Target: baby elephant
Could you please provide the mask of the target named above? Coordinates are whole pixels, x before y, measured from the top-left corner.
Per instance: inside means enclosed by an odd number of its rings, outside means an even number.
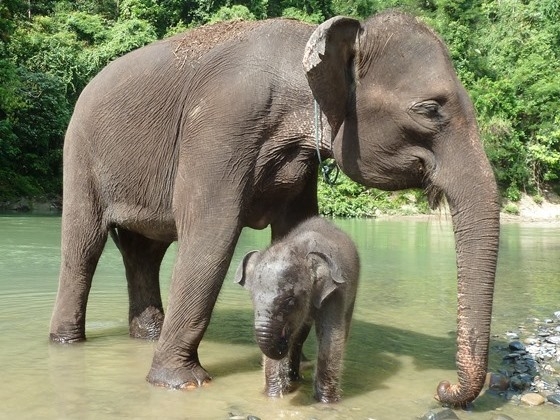
[[[257,342],[264,355],[265,391],[268,396],[280,396],[294,389],[292,383],[300,379],[299,370],[303,344],[314,321],[318,343],[318,351],[314,382],[314,396],[319,402],[331,403],[340,400],[339,382],[341,374],[343,353],[350,326],[359,278],[359,257],[353,241],[343,232],[327,220],[316,216],[298,225],[285,237],[262,252],[254,251],[246,255],[236,272],[235,281],[250,291],[255,311],[255,330]]]

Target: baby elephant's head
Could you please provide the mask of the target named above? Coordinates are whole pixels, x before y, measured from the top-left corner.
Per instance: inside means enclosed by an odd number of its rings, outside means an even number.
[[[292,338],[312,315],[313,308],[319,308],[326,297],[332,293],[343,280],[329,256],[315,252],[298,252],[294,249],[287,247],[279,249],[272,247],[263,252],[254,251],[246,255],[236,272],[235,281],[250,291],[255,311],[255,331],[257,342],[262,352],[271,359],[281,359],[285,357],[293,343]]]

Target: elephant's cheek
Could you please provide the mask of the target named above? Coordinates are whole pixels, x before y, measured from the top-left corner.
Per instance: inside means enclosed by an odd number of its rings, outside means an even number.
[[[353,180],[366,186],[390,191],[411,188],[423,188],[427,174],[435,166],[433,154],[423,147],[399,145],[396,141],[384,148],[375,138],[366,137],[363,133],[361,138],[350,128],[352,124],[345,122],[336,137],[333,147],[333,154],[336,161],[343,172]],[[386,138],[399,138],[399,136],[390,136]]]

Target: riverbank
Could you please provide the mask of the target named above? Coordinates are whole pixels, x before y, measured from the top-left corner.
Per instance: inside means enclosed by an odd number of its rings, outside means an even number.
[[[553,193],[546,193],[542,202],[537,203],[534,199],[526,194],[522,194],[521,199],[517,202],[508,202],[503,204],[501,215],[501,222],[536,223],[558,224],[560,227],[560,196]],[[62,197],[57,196],[50,198],[43,197],[29,198],[22,198],[11,200],[0,201],[0,211],[22,213],[35,213],[39,214],[56,213],[61,212],[62,206]],[[406,205],[400,213],[398,210],[392,210],[390,214],[381,212],[377,213],[375,218],[386,219],[397,219],[401,218],[410,219],[433,220],[433,219],[452,220],[447,205],[428,214],[423,214],[417,209],[411,213],[410,205]]]
[[[549,318],[541,319],[529,319],[523,324],[511,330],[502,333],[494,337],[505,338],[509,344],[492,350],[502,356],[502,362],[497,371],[488,373],[486,385],[490,392],[494,392],[514,404],[533,406],[549,404],[560,409],[560,310],[554,312]]]
[[[560,224],[560,196],[553,193],[547,193],[543,201],[538,203],[531,197],[523,193],[521,199],[515,203],[508,203],[502,208],[506,211],[502,212],[501,221],[526,222],[539,222],[556,223]]]
[[[547,194],[547,196],[542,202],[538,203],[531,197],[523,193],[519,202],[506,202],[502,207],[500,218],[501,223],[544,223],[548,225],[556,225],[560,226],[560,196],[553,194]],[[412,215],[408,212],[401,214],[396,213],[388,214],[380,214],[375,218],[390,219],[408,219],[433,220],[447,220],[451,221],[451,216],[447,206],[443,206],[442,208],[435,210],[428,214],[423,214],[417,213]]]

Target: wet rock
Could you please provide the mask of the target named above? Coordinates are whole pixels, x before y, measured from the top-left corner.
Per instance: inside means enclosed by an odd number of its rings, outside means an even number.
[[[518,373],[527,373],[530,369],[528,365],[523,362],[525,361],[518,361],[515,365],[515,372]]]
[[[509,343],[509,349],[514,352],[525,351],[525,347],[524,344],[519,341],[516,340]]]
[[[560,394],[560,311],[556,311],[553,318],[548,318],[553,322],[544,322],[547,320],[528,319],[526,326],[519,326],[519,337],[514,340],[513,336],[507,347],[498,347],[499,351],[503,352],[503,359],[500,373],[509,379],[509,387],[505,390],[500,390],[508,400],[519,401],[522,394],[528,391],[532,393],[540,393],[545,396],[551,394]],[[503,383],[499,377],[489,377],[487,384],[492,384],[496,390],[502,387]]]
[[[547,396],[547,401],[551,403],[556,405],[560,405],[560,393],[556,393]]]
[[[510,383],[512,389],[515,390],[519,391],[523,391],[530,388],[531,384],[531,380],[527,381],[527,379],[520,375],[516,375],[511,378]]]
[[[459,418],[454,411],[448,408],[443,408],[445,409],[431,410],[419,419],[421,420],[459,420]]]
[[[560,344],[560,335],[552,335],[554,336],[550,336],[546,337],[545,341],[549,343],[557,345]]]
[[[524,394],[521,398],[521,402],[527,405],[532,406],[536,406],[544,404],[545,400],[545,399],[542,395],[535,393],[526,393],[528,394]]]
[[[228,415],[228,420],[245,420],[246,418],[246,416],[237,412],[229,412]]]
[[[514,420],[513,418],[507,415],[501,414],[496,414],[492,416],[490,420]]]
[[[509,387],[509,378],[503,374],[497,373],[489,373],[487,376],[487,384],[489,389],[496,391],[506,391]]]
[[[506,355],[505,354],[504,359],[517,359],[520,355],[517,353],[510,353]]]

